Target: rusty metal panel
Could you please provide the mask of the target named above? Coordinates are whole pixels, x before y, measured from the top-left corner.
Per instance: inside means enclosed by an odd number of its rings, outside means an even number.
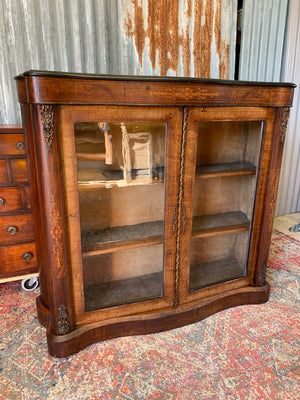
[[[71,0],[0,0],[0,49],[1,61],[0,92],[0,123],[20,123],[20,115],[15,83],[12,77],[26,70],[31,69],[134,75],[169,75],[207,77],[233,79],[234,73],[237,8],[237,0]]]
[[[205,77],[230,79],[234,74],[237,4],[236,0],[204,0],[200,1],[194,0],[132,0],[126,5],[124,30],[126,36],[133,41],[138,57],[140,68],[140,73],[152,74]]]
[[[279,187],[276,210],[276,215],[281,215],[288,214],[300,211],[300,120],[300,39],[300,4],[299,0],[290,0],[289,15],[287,31],[286,52],[285,62],[284,81],[290,81],[297,84],[294,96],[294,104],[291,110],[290,115],[285,143]]]

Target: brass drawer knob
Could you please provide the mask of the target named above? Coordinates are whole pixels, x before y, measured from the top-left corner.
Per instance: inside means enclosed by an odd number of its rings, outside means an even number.
[[[18,150],[23,150],[24,148],[24,142],[18,142],[16,146]]]
[[[31,260],[33,258],[33,254],[29,252],[25,252],[23,255],[23,259],[27,261]]]
[[[5,199],[1,197],[0,198],[0,206],[3,206],[5,203]]]
[[[15,235],[16,234],[18,229],[17,228],[16,226],[9,226],[7,229],[8,234],[11,236]]]

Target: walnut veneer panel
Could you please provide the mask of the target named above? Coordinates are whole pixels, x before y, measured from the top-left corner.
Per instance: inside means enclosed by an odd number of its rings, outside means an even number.
[[[60,357],[67,356],[97,341],[119,336],[157,332],[195,322],[228,307],[250,303],[257,304],[267,301],[270,290],[265,278],[283,146],[290,107],[292,103],[294,85],[289,83],[254,83],[186,78],[124,77],[33,71],[28,71],[16,78],[19,98],[30,146],[36,150],[30,153],[33,205],[37,227],[37,252],[41,258],[41,295],[37,301],[38,318],[47,329],[47,341],[50,354]],[[129,146],[125,125],[144,123],[164,123],[166,127],[165,165],[158,163],[162,175],[156,184],[150,179],[134,186],[127,176],[130,152],[141,151],[143,142]],[[88,152],[76,142],[76,124],[92,124],[98,135],[104,134],[105,138],[98,147]],[[160,160],[160,151],[156,148],[147,152]],[[198,137],[200,124],[204,135]],[[80,140],[85,137],[84,130],[80,131]],[[151,137],[150,128],[145,136]],[[164,269],[159,268],[163,259]]]

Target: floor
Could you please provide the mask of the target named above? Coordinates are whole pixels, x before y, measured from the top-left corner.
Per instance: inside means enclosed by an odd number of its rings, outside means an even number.
[[[296,212],[298,213],[289,214],[275,218],[273,226],[273,229],[277,229],[276,230],[285,234],[295,239],[300,241],[300,231],[298,232],[290,232],[289,229],[292,226],[296,225],[300,223],[300,212]]]
[[[300,222],[300,213],[275,219],[267,273],[267,279],[271,286],[270,300],[264,304],[253,304],[230,308],[215,314],[199,322],[169,331],[148,335],[123,337],[96,343],[71,356],[59,359],[49,356],[47,349],[46,332],[37,320],[35,302],[39,289],[33,292],[22,291],[19,281],[0,284],[0,318],[1,322],[0,337],[0,400],[149,400],[184,400],[188,399],[213,400],[293,400],[299,399],[300,343],[299,306],[300,292],[300,233],[288,232],[289,227]]]

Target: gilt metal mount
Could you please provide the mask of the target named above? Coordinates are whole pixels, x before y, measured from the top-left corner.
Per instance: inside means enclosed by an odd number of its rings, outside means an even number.
[[[63,335],[69,332],[70,326],[68,318],[68,314],[67,314],[65,305],[62,304],[58,306],[58,320],[57,324],[58,332],[59,335]]]
[[[281,126],[280,139],[282,143],[284,142],[287,130],[288,121],[289,119],[290,109],[289,107],[285,107],[283,110],[282,118],[281,122]]]
[[[54,138],[54,117],[53,106],[51,105],[45,104],[41,104],[39,107],[40,117],[42,125],[42,131],[47,147],[48,152],[51,152],[51,150]]]

